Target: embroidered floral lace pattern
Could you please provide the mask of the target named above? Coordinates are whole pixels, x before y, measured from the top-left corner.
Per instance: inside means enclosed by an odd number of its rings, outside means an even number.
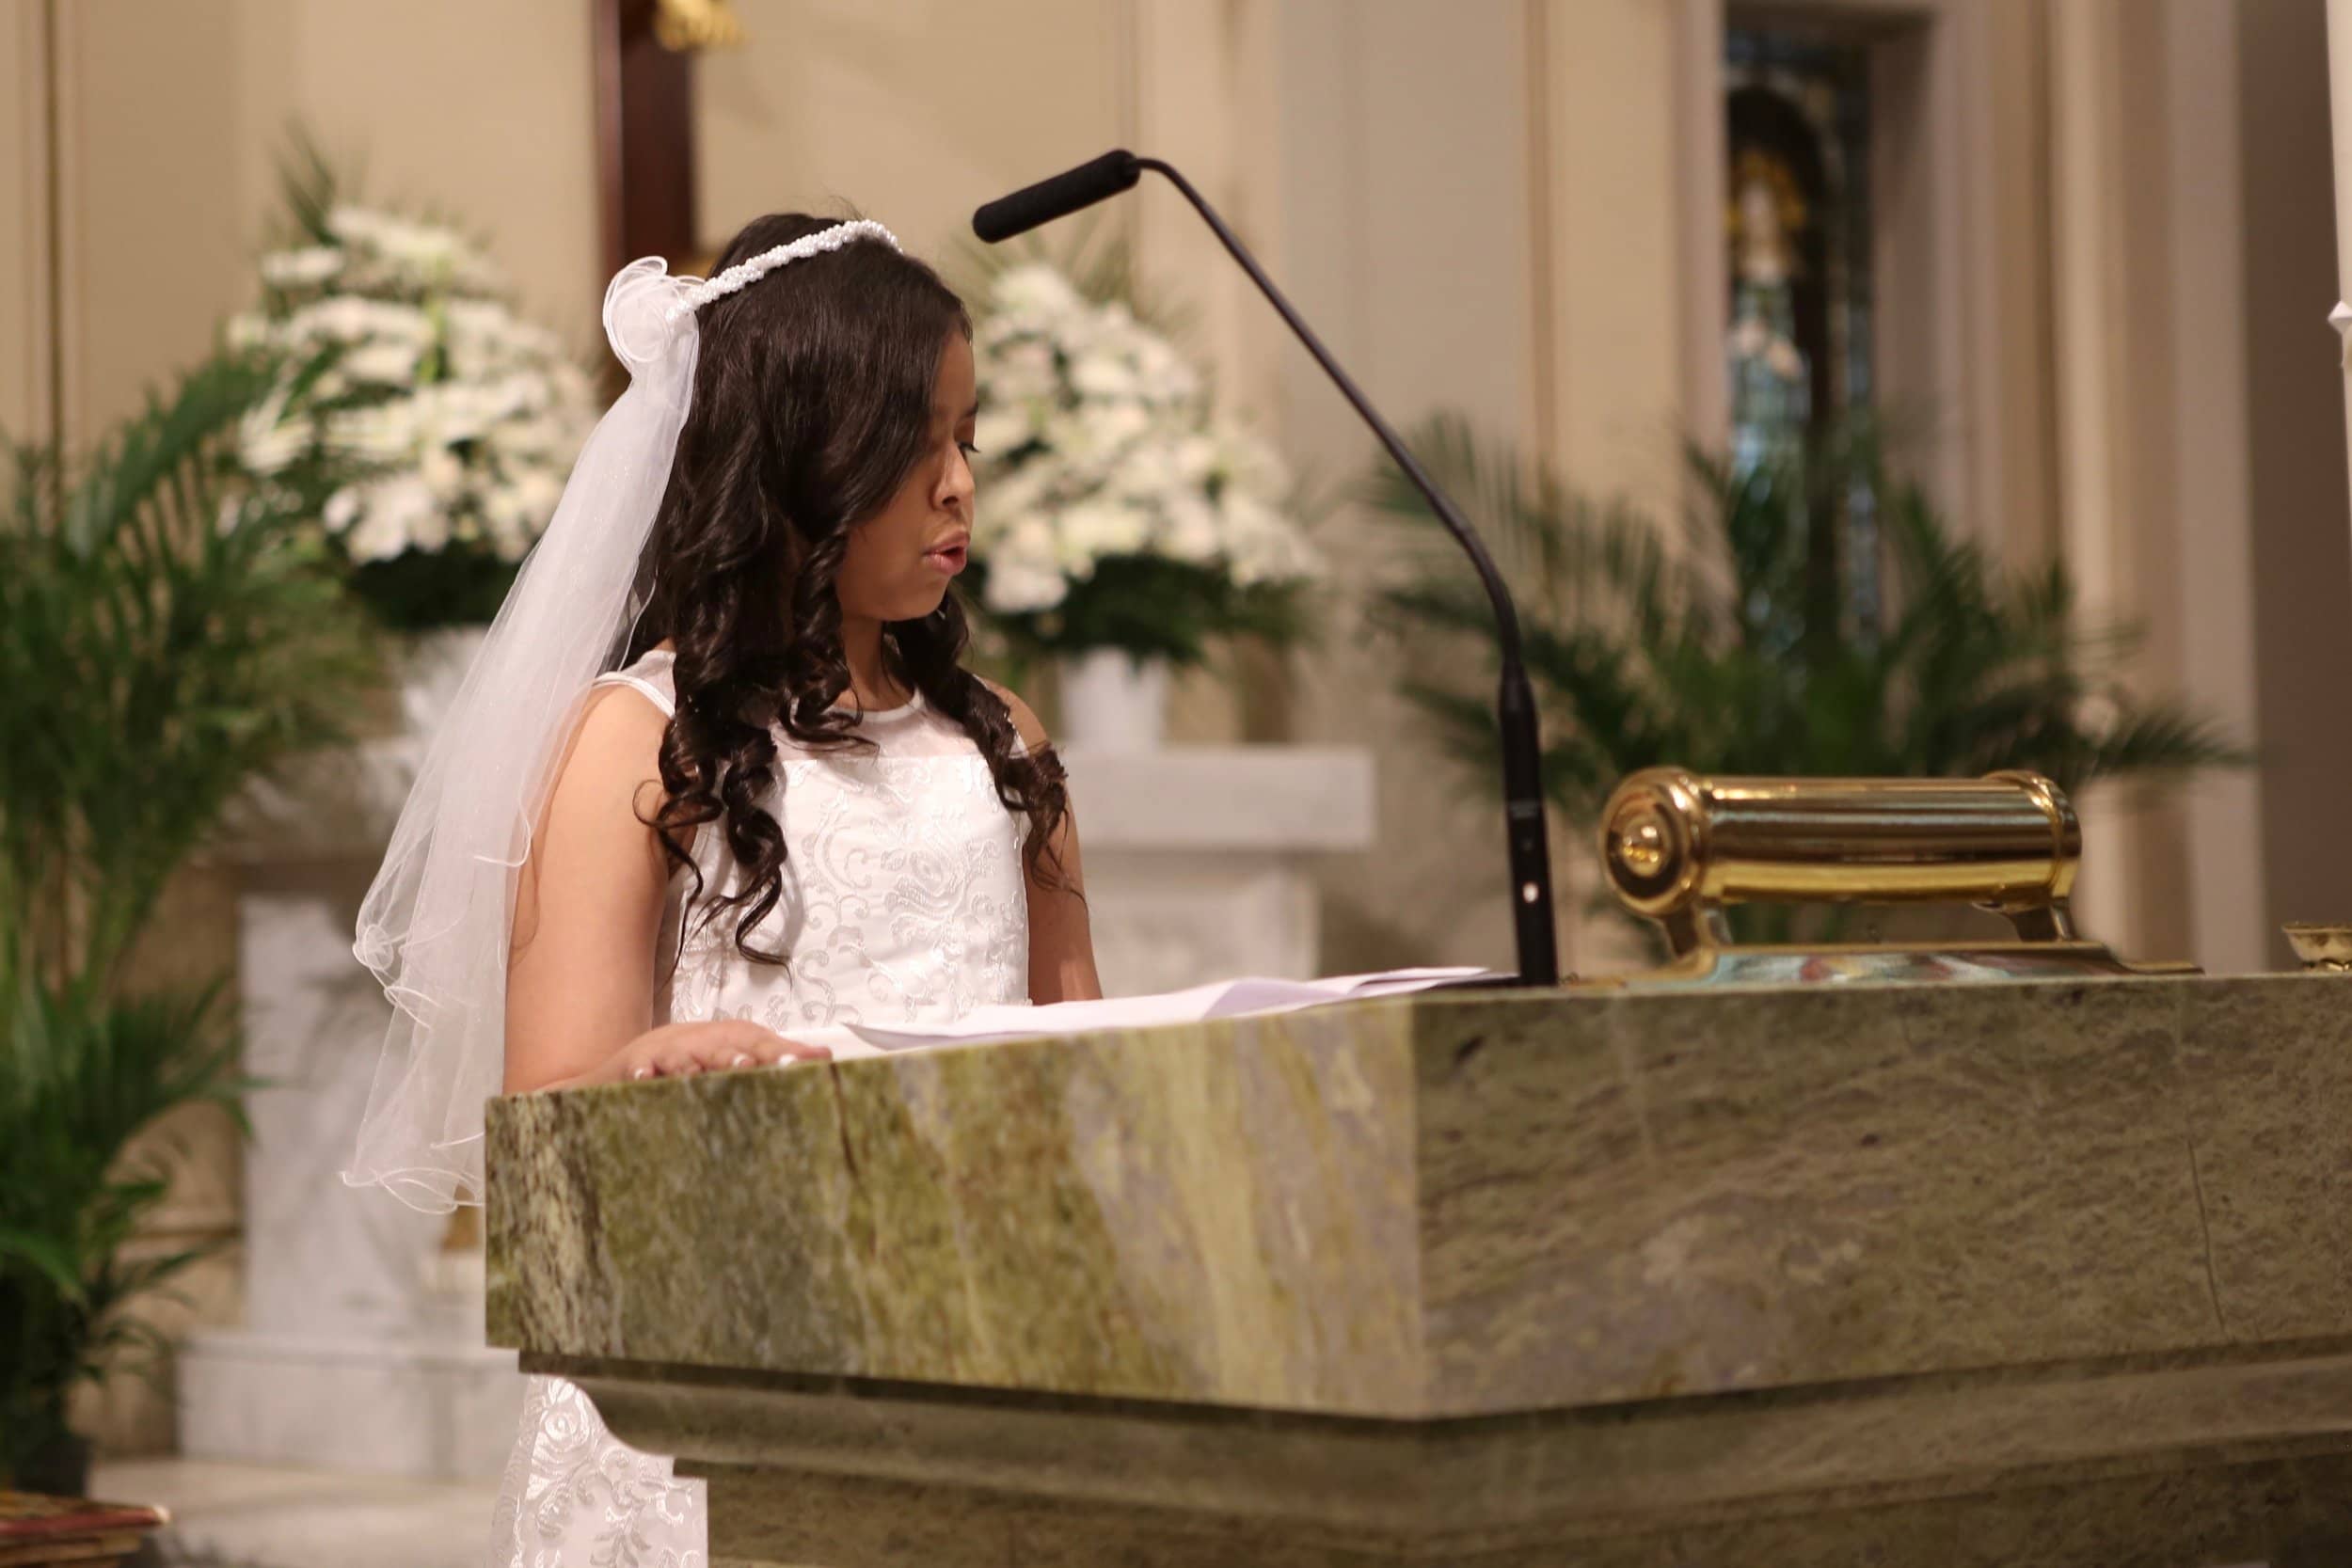
[[[526,1398],[518,1443],[506,1473],[493,1524],[493,1563],[531,1568],[707,1568],[703,1483],[673,1477],[670,1460],[632,1450],[610,1435],[581,1389],[561,1379],[532,1379]]]
[[[688,937],[656,1006],[664,1022],[748,1017],[781,1032],[831,1023],[954,1017],[976,1006],[1026,998],[1027,927],[1018,822],[998,800],[985,762],[957,726],[916,704],[866,720],[879,750],[818,755],[780,751],[778,791],[769,803],[787,837],[784,899],[754,934],[754,945],[788,952],[788,965],[753,964],[737,950],[730,920],[683,920]],[[707,1568],[707,1531],[702,1483],[674,1478],[670,1460],[631,1450],[610,1433],[580,1389],[560,1379],[532,1379],[493,1524],[493,1568]],[[624,681],[670,711],[669,657],[656,652],[605,682]],[[707,829],[695,851],[709,888],[737,886],[723,846]],[[690,878],[678,877],[661,937],[663,956],[675,947]]]
[[[792,957],[787,972],[747,962],[737,948],[731,920],[692,921],[669,986],[670,1018],[752,1018],[775,1029],[871,1020],[954,1017],[978,1005],[1025,996],[1027,960],[1025,895],[1019,869],[1019,827],[996,799],[986,765],[977,757],[885,755],[781,762],[787,847],[783,901],[755,935],[758,946],[777,942]],[[730,864],[723,874],[700,846],[697,856],[711,885],[731,893],[739,885]]]

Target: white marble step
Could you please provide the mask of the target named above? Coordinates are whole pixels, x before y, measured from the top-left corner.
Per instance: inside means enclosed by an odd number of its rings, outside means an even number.
[[[92,1493],[107,1499],[164,1505],[174,1521],[156,1540],[155,1560],[206,1568],[478,1568],[484,1559],[496,1496],[496,1482],[444,1483],[167,1458],[103,1462],[93,1468]]]
[[[189,1337],[179,1352],[180,1449],[192,1459],[268,1465],[298,1465],[358,1474],[465,1481],[496,1478],[511,1450],[525,1385],[511,1352],[445,1342],[276,1334],[248,1330],[207,1330]]]

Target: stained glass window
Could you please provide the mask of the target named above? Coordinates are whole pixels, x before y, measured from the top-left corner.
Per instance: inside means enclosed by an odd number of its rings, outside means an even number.
[[[1869,411],[1872,402],[1871,226],[1868,198],[1870,113],[1867,46],[1791,32],[1735,27],[1725,32],[1727,333],[1725,351],[1733,462],[1744,468],[1793,456]],[[1836,574],[1848,610],[1866,631],[1877,624],[1879,603],[1875,498],[1858,490],[1813,526],[1834,532],[1812,553]]]

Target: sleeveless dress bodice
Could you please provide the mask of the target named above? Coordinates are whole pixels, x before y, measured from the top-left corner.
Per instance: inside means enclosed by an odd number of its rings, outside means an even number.
[[[1020,851],[1024,822],[999,801],[986,761],[960,726],[916,699],[902,707],[862,715],[857,729],[873,746],[810,752],[777,731],[776,782],[766,802],[787,844],[781,899],[751,934],[754,947],[788,956],[785,965],[752,962],[737,948],[733,910],[707,921],[688,908],[694,879],[681,866],[673,878],[656,955],[656,1022],[750,1019],[783,1034],[843,1023],[950,1020],[977,1006],[1027,1000],[1028,928]],[[707,1561],[702,1483],[674,1479],[668,1459],[632,1451],[611,1435],[581,1391],[563,1380],[532,1378],[498,1508],[490,1560],[497,1568],[559,1568],[616,1562],[653,1568],[703,1568]],[[596,683],[630,687],[667,715],[675,711],[670,653],[658,649]],[[742,883],[720,832],[707,824],[691,848],[707,895],[736,891]]]

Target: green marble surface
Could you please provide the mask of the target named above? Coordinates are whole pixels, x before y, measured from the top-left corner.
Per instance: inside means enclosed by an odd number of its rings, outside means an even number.
[[[851,1378],[1357,1417],[1459,1417],[2128,1357],[2154,1365],[2241,1357],[2272,1342],[2352,1343],[2352,982],[2304,976],[1419,999],[1287,1016],[533,1096],[496,1102],[489,1117],[490,1337],[532,1356]]]

